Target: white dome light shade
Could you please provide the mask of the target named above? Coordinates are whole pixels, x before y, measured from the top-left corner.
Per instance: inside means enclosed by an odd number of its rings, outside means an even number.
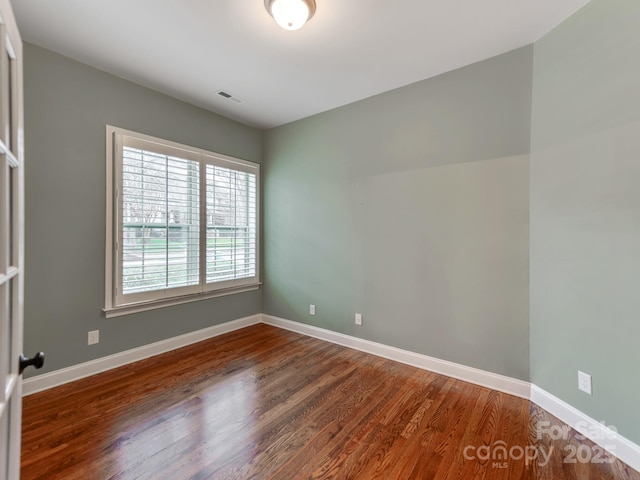
[[[279,25],[286,30],[296,30],[302,27],[314,14],[316,6],[314,0],[265,0],[265,6],[267,10]]]

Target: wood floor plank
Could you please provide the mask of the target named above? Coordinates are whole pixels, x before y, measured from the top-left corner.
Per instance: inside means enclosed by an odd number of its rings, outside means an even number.
[[[493,480],[570,479],[640,480],[640,474],[615,459],[610,463],[565,463],[566,448],[596,448],[573,431],[565,439],[537,438],[538,421],[563,424],[538,407],[515,397],[281,329],[264,325],[256,325],[24,398],[22,478],[26,480],[239,479],[273,480],[320,479],[404,480],[455,479]],[[510,448],[529,447],[552,452],[548,465],[511,458],[501,461],[470,456],[465,448],[492,450],[497,444]]]

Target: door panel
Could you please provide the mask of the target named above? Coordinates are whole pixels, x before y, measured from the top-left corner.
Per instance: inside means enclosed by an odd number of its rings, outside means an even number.
[[[24,213],[23,144],[22,56],[22,46],[9,1],[0,0],[0,480],[5,479],[15,480],[19,478],[20,468],[21,404],[22,387],[18,361],[22,346],[23,296],[23,217]]]

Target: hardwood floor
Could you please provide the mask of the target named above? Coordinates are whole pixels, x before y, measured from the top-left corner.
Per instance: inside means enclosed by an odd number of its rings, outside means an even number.
[[[536,423],[543,420],[560,427],[562,423],[525,400],[266,325],[257,325],[24,398],[22,479],[278,479],[532,479],[640,479],[640,474],[620,463],[564,463],[566,445],[585,445],[590,453],[597,447],[571,433],[567,440],[537,439]],[[537,451],[537,459],[516,458],[526,450],[531,455]],[[540,465],[547,452],[552,452],[548,465]],[[497,456],[506,445],[507,458]]]

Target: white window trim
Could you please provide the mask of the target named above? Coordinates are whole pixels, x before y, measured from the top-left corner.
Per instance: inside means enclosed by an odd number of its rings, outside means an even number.
[[[232,157],[116,127],[107,124],[106,129],[106,211],[105,272],[105,306],[103,310],[107,318],[125,315],[169,306],[255,290],[260,287],[260,252],[261,222],[260,189],[261,183],[260,164]],[[120,143],[123,136],[161,145],[164,150],[172,149],[185,158],[202,157],[201,167],[218,159],[226,164],[231,163],[238,170],[257,174],[256,191],[256,277],[205,284],[204,279],[204,268],[201,272],[201,285],[198,289],[186,288],[184,294],[120,305],[116,305],[116,282],[120,282],[119,277],[119,269],[116,263],[119,253],[115,250],[118,232],[117,225],[120,208],[116,203],[122,201],[116,197],[115,187],[119,184],[116,155],[123,150]],[[201,191],[201,227],[206,228],[202,221],[205,217],[204,199],[207,192]],[[207,245],[201,244],[201,261],[207,262],[203,251]],[[200,173],[204,175],[204,167]]]

